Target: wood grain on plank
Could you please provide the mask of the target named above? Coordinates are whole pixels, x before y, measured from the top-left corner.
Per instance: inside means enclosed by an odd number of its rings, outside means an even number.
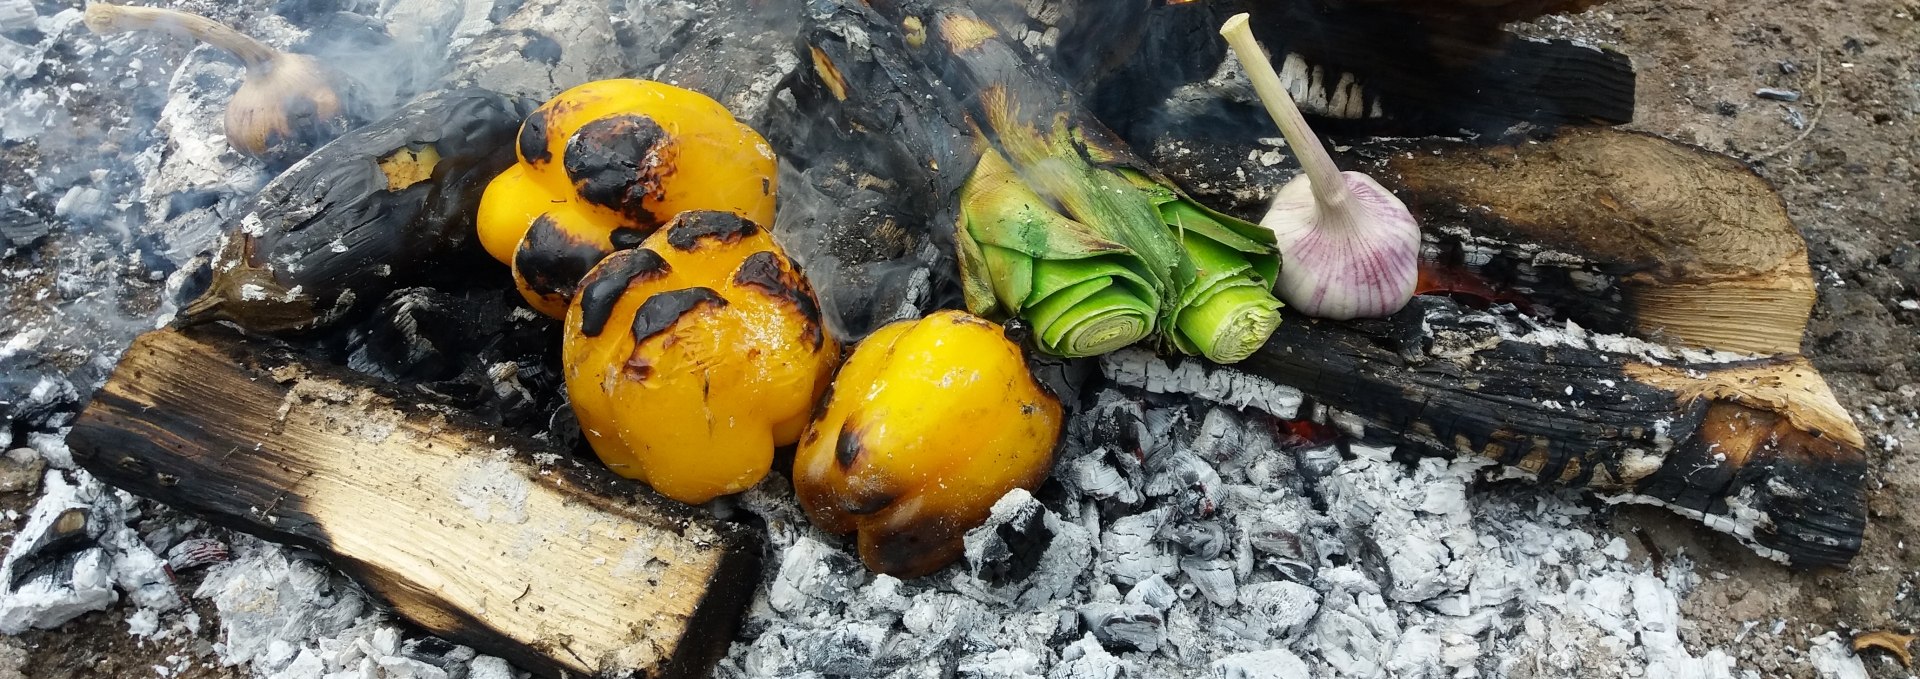
[[[760,549],[747,530],[702,519],[609,473],[552,454],[540,443],[447,413],[409,408],[350,374],[317,366],[217,329],[152,332],[138,339],[75,426],[69,441],[82,465],[109,482],[241,530],[316,550],[424,629],[548,675],[701,677],[725,646],[755,581]]]

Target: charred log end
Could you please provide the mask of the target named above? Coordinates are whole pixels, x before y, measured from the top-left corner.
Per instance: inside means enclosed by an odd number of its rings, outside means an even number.
[[[1633,378],[1674,390],[1680,397],[1709,402],[1704,418],[1693,437],[1679,442],[1659,470],[1637,481],[1635,492],[1732,534],[1764,554],[1800,568],[1845,565],[1861,548],[1866,522],[1864,439],[1805,358],[1794,357],[1741,364],[1697,377],[1674,369],[1632,364],[1627,371]]]
[[[1624,286],[1636,334],[1690,347],[1766,355],[1797,354],[1816,298],[1816,288],[1803,255],[1772,272],[1746,277],[1693,284],[1628,281]]]
[[[1619,276],[1628,326],[1637,334],[1688,346],[1771,355],[1797,353],[1815,292],[1804,241],[1788,217],[1782,199],[1765,180],[1735,159],[1652,135],[1619,130],[1575,128],[1543,142],[1481,148],[1449,145],[1438,153],[1395,153],[1385,176],[1432,234],[1459,230],[1500,243],[1529,246],[1539,256],[1560,252],[1599,267],[1590,273]],[[1608,328],[1624,319],[1580,314],[1599,293],[1589,289],[1556,289],[1539,281],[1524,281],[1528,294],[1551,306],[1566,308],[1583,327]],[[1462,214],[1460,205],[1485,206]]]

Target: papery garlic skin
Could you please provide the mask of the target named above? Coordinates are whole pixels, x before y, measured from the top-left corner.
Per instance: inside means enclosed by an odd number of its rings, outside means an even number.
[[[1337,320],[1387,316],[1400,310],[1413,296],[1417,278],[1421,231],[1402,201],[1370,177],[1360,172],[1346,171],[1337,175],[1344,186],[1323,193],[1345,196],[1326,204],[1316,200],[1310,179],[1304,173],[1281,188],[1261,224],[1274,232],[1283,258],[1275,291],[1286,304],[1309,316]]]

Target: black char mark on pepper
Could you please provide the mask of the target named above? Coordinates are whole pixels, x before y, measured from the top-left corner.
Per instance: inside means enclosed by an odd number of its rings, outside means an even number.
[[[608,252],[596,244],[583,241],[561,229],[547,214],[536,218],[524,240],[516,252],[514,264],[532,290],[543,295],[559,295],[570,298],[577,289],[580,282]]]
[[[652,213],[646,203],[664,199],[660,178],[673,172],[666,150],[667,134],[654,120],[641,115],[615,115],[593,120],[583,125],[568,139],[564,155],[564,168],[577,193],[588,202],[611,209],[650,230],[666,220]]]
[[[843,472],[851,469],[858,460],[863,450],[858,431],[850,429],[850,423],[844,424],[834,447],[835,460]]]
[[[736,285],[759,289],[775,299],[786,301],[799,311],[806,322],[814,348],[819,349],[824,340],[821,321],[821,312],[805,281],[781,265],[779,256],[769,251],[760,251],[749,256],[737,269],[733,279]]]
[[[732,243],[756,234],[760,230],[757,225],[731,212],[717,211],[690,211],[680,214],[668,228],[667,239],[670,246],[684,252],[692,252],[702,240],[712,239],[724,243]]]
[[[642,303],[633,320],[631,331],[636,347],[650,338],[670,328],[683,316],[706,304],[717,308],[727,306],[728,302],[710,288],[694,287],[655,294]]]
[[[551,110],[546,107],[538,108],[526,118],[520,129],[517,143],[521,158],[526,162],[535,165],[551,161],[551,155],[548,144],[549,137],[548,130]]]
[[[670,272],[670,267],[657,253],[646,249],[618,251],[595,268],[581,284],[580,301],[582,312],[582,332],[589,337],[599,337],[613,312],[613,308],[628,288],[636,282],[656,279]]]
[[[635,248],[643,243],[649,231],[625,227],[621,227],[613,230],[610,235],[610,241],[615,250],[625,250]]]

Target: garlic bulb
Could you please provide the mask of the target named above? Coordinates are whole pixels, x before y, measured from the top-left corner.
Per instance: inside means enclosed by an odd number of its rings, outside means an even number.
[[[1220,30],[1245,69],[1255,89],[1301,163],[1304,172],[1282,188],[1261,223],[1274,232],[1283,259],[1275,291],[1285,303],[1310,316],[1339,320],[1388,316],[1410,301],[1416,284],[1420,241],[1419,226],[1402,202],[1365,173],[1339,170],[1309,127],[1250,31],[1245,13],[1230,18]]]
[[[245,64],[247,74],[226,108],[225,130],[230,146],[240,153],[278,165],[289,165],[352,127],[350,83],[313,57],[277,50],[232,28],[199,15],[176,10],[91,2],[86,7],[84,22],[97,35],[139,30],[154,30],[185,35],[226,50]]]

